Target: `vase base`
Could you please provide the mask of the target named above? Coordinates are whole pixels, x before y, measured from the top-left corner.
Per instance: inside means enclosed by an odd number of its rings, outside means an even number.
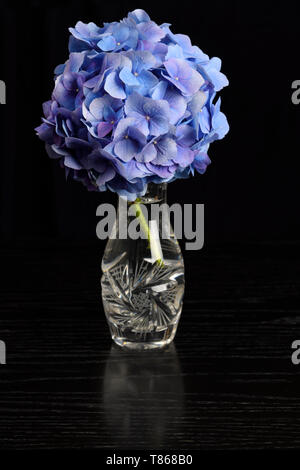
[[[140,350],[138,351],[146,350],[161,349],[170,344],[173,340],[174,339],[170,339],[163,341],[150,342],[146,343],[142,342],[133,342],[126,340],[123,338],[113,338],[114,342],[119,346],[126,349],[135,350]]]
[[[163,331],[152,333],[137,334],[129,331],[128,330],[124,332],[110,324],[111,335],[114,342],[120,347],[132,350],[144,350],[161,349],[170,344],[173,340],[175,336],[177,328],[177,324],[171,325]]]

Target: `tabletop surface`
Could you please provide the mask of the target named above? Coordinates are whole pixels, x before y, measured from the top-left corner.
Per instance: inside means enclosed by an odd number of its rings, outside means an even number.
[[[300,245],[296,243],[251,243],[206,247],[198,253],[185,252],[186,289],[184,306],[175,342],[164,351],[129,352],[112,345],[101,304],[100,279],[101,250],[96,243],[73,244],[49,242],[37,244],[24,243],[3,245],[0,251],[2,271],[0,317],[0,339],[5,341],[7,350],[6,364],[0,365],[0,448],[5,449],[59,449],[63,448],[128,449],[240,449],[300,448],[300,365],[293,365],[291,358],[293,341],[300,340]]]

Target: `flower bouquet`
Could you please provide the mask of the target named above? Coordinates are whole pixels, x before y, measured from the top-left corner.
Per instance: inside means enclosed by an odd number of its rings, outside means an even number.
[[[223,138],[229,129],[225,115],[220,110],[221,100],[215,96],[229,82],[221,70],[221,59],[214,57],[210,59],[202,50],[192,44],[188,36],[171,32],[169,24],[156,25],[144,10],[135,10],[120,22],[104,23],[102,28],[95,24],[78,22],[74,28],[70,28],[69,59],[55,69],[55,84],[51,99],[43,105],[44,116],[41,125],[36,128],[37,134],[46,144],[46,149],[50,158],[57,159],[65,171],[66,177],[82,182],[88,190],[102,192],[108,189],[127,199],[129,207],[134,207],[133,217],[137,217],[146,236],[141,242],[122,240],[114,229],[115,237],[109,239],[103,260],[102,296],[106,314],[114,340],[119,344],[136,348],[160,347],[170,342],[174,337],[182,307],[183,287],[183,261],[178,243],[173,235],[167,240],[160,240],[161,228],[156,226],[158,237],[151,236],[151,228],[141,212],[139,204],[165,201],[165,184],[180,178],[187,178],[196,172],[203,174],[210,162],[208,150],[212,142]],[[159,252],[159,256],[150,256]]]

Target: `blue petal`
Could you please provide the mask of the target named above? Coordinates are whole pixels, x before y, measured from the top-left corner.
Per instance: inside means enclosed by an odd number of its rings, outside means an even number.
[[[176,136],[177,142],[184,146],[190,147],[191,146],[195,143],[196,139],[195,131],[192,126],[185,124],[180,124],[176,129]]]
[[[135,124],[135,119],[131,117],[126,117],[128,118],[121,119],[118,124],[115,131],[114,136],[116,138],[118,138],[123,135],[127,132],[129,127]]]
[[[218,139],[223,139],[226,134],[228,133],[229,129],[229,125],[226,116],[221,112],[219,112],[215,117],[214,115],[212,119],[212,123],[213,129],[217,132],[218,136]]]
[[[169,131],[169,121],[165,116],[159,115],[157,115],[149,120],[149,129],[150,135],[155,136],[157,136],[165,134]]]
[[[148,115],[152,117],[160,116],[169,119],[170,115],[170,110],[168,102],[164,100],[154,100],[150,98],[145,98],[144,100],[143,111],[144,109],[144,114]]]
[[[63,73],[66,66],[66,64],[61,64],[57,66],[54,70],[54,74],[57,75],[61,75]]]
[[[199,90],[192,98],[188,105],[188,107],[189,111],[193,114],[191,115],[194,116],[201,111],[204,105],[206,104],[207,100],[207,94],[202,91]]]
[[[114,124],[116,120],[116,114],[112,107],[110,106],[105,106],[103,112],[103,116],[105,121],[111,122],[113,125]],[[113,123],[112,122],[113,121],[114,121]]]
[[[116,174],[116,171],[111,167],[107,167],[106,171],[98,176],[98,177],[96,181],[97,185],[99,186],[106,183],[108,181],[112,180]]]
[[[131,160],[133,160],[132,159],[136,153],[138,148],[137,144],[132,140],[129,138],[125,139],[125,138],[117,142],[114,146],[114,151],[116,155],[124,161],[127,162]]]
[[[134,19],[134,20],[136,23],[143,22],[148,22],[150,21],[150,17],[149,16],[144,10],[140,9],[136,9],[128,14],[128,17]]]
[[[64,165],[72,169],[78,170],[82,169],[82,165],[79,164],[76,159],[69,155],[64,158]]]
[[[178,145],[177,148],[177,154],[175,158],[172,158],[174,162],[179,164],[183,168],[189,165],[193,162],[194,158],[194,153],[190,148],[181,146],[182,145]]]
[[[116,28],[114,29],[114,33],[113,33],[116,40],[116,41],[121,43],[125,41],[129,36],[130,31],[128,26],[124,24],[118,24]]]
[[[79,52],[75,52],[71,53],[66,65],[66,71],[71,72],[78,72],[84,61],[85,57],[85,53]]]
[[[90,46],[85,42],[74,37],[75,36],[71,36],[70,35],[68,48],[70,53],[75,52],[79,52],[84,51],[90,49],[91,46]]]
[[[198,114],[198,120],[201,130],[204,134],[208,134],[210,132],[211,128],[210,119],[210,115],[206,107],[204,107],[202,111]]]
[[[119,74],[120,79],[127,85],[130,86],[139,86],[139,82],[136,77],[132,73],[128,67],[123,67]]]
[[[158,100],[163,99],[165,95],[168,85],[169,84],[165,81],[160,81],[155,87],[151,95],[153,99]]]
[[[104,102],[103,98],[95,98],[91,103],[89,107],[90,112],[95,120],[99,121],[103,119],[103,113],[105,105]]]
[[[223,88],[229,84],[229,82],[227,78],[223,73],[218,71],[215,69],[210,69],[208,72],[208,74],[214,86],[215,90],[215,91],[219,91]]]
[[[185,59],[183,52],[183,50],[180,46],[176,44],[177,45],[169,45],[168,48],[168,52],[165,58],[165,60],[167,60],[171,58]]]
[[[158,151],[159,149],[160,154],[165,156],[169,159],[175,158],[177,154],[177,147],[176,143],[172,138],[168,137],[164,137],[158,141],[157,145]]]
[[[145,146],[147,142],[146,136],[140,131],[136,125],[131,125],[128,130],[128,135],[142,146]]]
[[[141,38],[148,41],[157,42],[161,40],[165,35],[165,34],[164,30],[157,25],[157,24],[152,21],[147,21],[149,22],[143,22],[138,24],[137,27],[138,30]]]
[[[145,92],[151,89],[156,85],[157,85],[158,81],[157,77],[152,73],[150,71],[144,70],[139,74],[138,79],[140,83],[142,83]]]
[[[187,103],[186,100],[181,94],[176,92],[172,90],[168,90],[164,98],[169,104],[170,110],[170,123],[174,125],[184,116],[187,107]]]
[[[149,162],[156,158],[157,154],[156,146],[152,143],[150,141],[144,148],[141,153],[136,156],[136,160],[140,162]]]
[[[105,91],[115,98],[124,99],[126,98],[126,94],[122,85],[122,83],[119,78],[117,73],[114,71],[107,76],[104,87]]]
[[[193,167],[201,174],[205,173],[207,167],[211,162],[207,154],[203,152],[199,152],[201,153],[198,153],[193,163]]]
[[[106,52],[114,50],[117,44],[116,45],[116,41],[112,35],[111,35],[103,37],[97,44],[99,48]]]
[[[133,180],[136,178],[142,178],[144,177],[146,172],[144,167],[139,167],[139,166],[136,162],[132,160],[128,162],[123,162],[119,160],[117,160],[114,164],[117,169],[118,173],[129,181]]]
[[[145,98],[137,92],[133,92],[128,98],[126,101],[125,106],[125,111],[127,115],[130,115],[131,113],[135,113],[143,115],[145,114],[143,108],[143,106],[145,102]]]

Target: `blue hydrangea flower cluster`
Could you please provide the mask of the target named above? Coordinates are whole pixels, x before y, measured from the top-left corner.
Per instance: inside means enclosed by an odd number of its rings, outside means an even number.
[[[70,28],[69,59],[55,69],[55,85],[51,100],[43,104],[44,117],[42,124],[36,128],[37,134],[45,142],[48,156],[59,160],[67,175],[84,183],[89,190],[104,191],[108,189],[133,200],[145,193],[148,182],[160,183],[188,177],[196,171],[202,174],[210,162],[207,152],[211,142],[223,138],[229,129],[225,115],[220,110],[220,98],[216,101],[216,94],[229,83],[224,74],[220,72],[221,60],[215,57],[211,59],[196,46],[192,45],[189,36],[171,33],[170,24],[156,25],[144,10],[135,10],[120,22],[105,23],[101,28],[95,24],[78,22],[74,28]]]

